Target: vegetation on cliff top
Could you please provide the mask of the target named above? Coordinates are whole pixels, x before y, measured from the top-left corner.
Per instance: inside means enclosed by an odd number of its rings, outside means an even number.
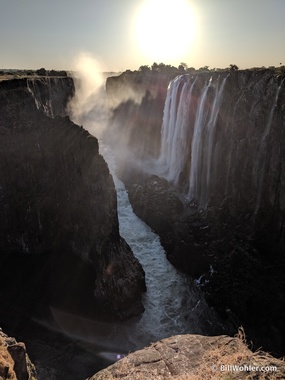
[[[138,70],[127,70],[123,73],[130,74],[137,74],[150,75],[157,74],[172,75],[187,74],[209,72],[214,72],[237,71],[241,69],[235,64],[229,64],[229,66],[225,68],[211,68],[206,65],[201,67],[197,69],[193,67],[189,67],[186,63],[182,62],[177,67],[167,64],[161,63],[157,64],[155,61],[151,66],[147,65],[141,65]],[[279,67],[272,66],[266,67],[264,66],[260,67],[256,67],[245,69],[251,71],[268,70],[272,70],[276,75],[281,76],[285,76],[285,66],[281,62]]]

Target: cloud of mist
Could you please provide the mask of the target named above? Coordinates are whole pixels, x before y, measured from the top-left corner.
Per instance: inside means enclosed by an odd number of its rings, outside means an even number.
[[[101,66],[98,61],[90,53],[81,53],[75,60],[73,66],[73,75],[75,87],[75,95],[71,100],[68,106],[69,115],[75,123],[81,125],[91,133],[97,137],[101,134],[106,122],[108,111],[105,90],[105,80]]]

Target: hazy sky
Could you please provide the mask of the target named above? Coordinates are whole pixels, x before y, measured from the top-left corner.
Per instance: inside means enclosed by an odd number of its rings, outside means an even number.
[[[23,68],[72,69],[74,59],[82,52],[90,53],[99,60],[104,70],[122,71],[128,69],[137,69],[140,65],[164,62],[177,66],[181,61],[197,68],[207,65],[211,67],[226,67],[230,64],[236,64],[241,68],[285,64],[285,0],[48,0],[0,0],[0,68]],[[191,7],[186,10],[185,2]]]

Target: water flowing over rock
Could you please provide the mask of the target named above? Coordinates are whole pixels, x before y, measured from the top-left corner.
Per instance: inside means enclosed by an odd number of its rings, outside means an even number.
[[[27,88],[31,93],[35,101],[37,109],[44,111],[47,115],[51,117],[58,116],[63,116],[67,115],[66,111],[66,107],[70,99],[74,94],[74,84],[72,78],[67,77],[61,78],[63,77],[44,77],[46,78],[27,79]]]
[[[223,199],[231,197],[232,202],[236,205],[242,200],[248,204],[254,203],[254,214],[258,212],[261,201],[273,204],[280,203],[280,207],[284,209],[284,195],[275,200],[273,194],[265,194],[263,181],[273,174],[269,172],[266,162],[275,160],[273,164],[277,167],[282,165],[282,155],[270,157],[269,152],[272,146],[279,146],[282,133],[283,122],[281,108],[277,106],[283,102],[279,95],[284,96],[284,81],[275,79],[270,73],[253,73],[246,74],[233,74],[181,76],[171,82],[165,105],[162,129],[161,154],[159,162],[166,171],[164,175],[170,181],[184,187],[184,192],[204,210],[218,197]],[[237,187],[240,170],[235,166],[242,166],[246,176],[240,185],[247,190],[243,196]],[[246,79],[246,83],[238,83],[242,79]],[[276,184],[277,178],[272,179]]]
[[[277,352],[284,353],[284,326],[281,321],[285,316],[284,284],[285,214],[285,103],[285,81],[272,70],[255,70],[210,72],[179,76],[170,82],[165,102],[160,136],[141,124],[139,134],[147,134],[142,141],[154,139],[162,148],[156,160],[145,150],[138,160],[134,154],[122,156],[118,174],[125,183],[135,212],[147,222],[159,234],[169,260],[178,268],[198,278],[207,295],[208,302],[215,306],[225,318],[229,309],[241,317],[257,343]],[[168,198],[183,202],[183,209],[171,223],[165,223],[169,210]],[[142,111],[139,105],[134,115],[129,107],[127,117],[130,132],[135,135],[137,130],[136,115]],[[117,120],[119,106],[114,111],[110,129],[117,125],[120,132],[123,124],[123,115]],[[154,176],[163,177],[169,182],[166,186],[156,186],[158,180]],[[155,186],[158,202],[154,202],[152,190]],[[124,149],[134,152],[134,144],[130,147],[126,144]],[[161,223],[156,222],[164,214]]]

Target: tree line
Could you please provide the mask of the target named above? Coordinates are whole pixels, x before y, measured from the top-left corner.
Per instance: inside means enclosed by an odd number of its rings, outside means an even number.
[[[229,67],[228,67],[224,69],[220,69],[216,68],[210,69],[209,66],[204,66],[197,69],[193,67],[188,67],[188,66],[185,62],[181,62],[177,67],[167,64],[154,62],[151,66],[147,65],[143,65],[139,67],[138,72],[145,74],[150,73],[170,74],[183,73],[203,72],[216,71],[229,71],[227,70],[235,71],[239,69],[239,67],[235,64],[230,64]],[[127,70],[127,72],[132,72],[131,70]]]
[[[181,62],[177,67],[167,64],[154,62],[151,66],[149,65],[141,65],[138,70],[133,71],[129,70],[126,70],[125,73],[130,74],[158,74],[174,75],[177,74],[188,74],[200,72],[217,72],[234,71],[238,71],[239,67],[235,64],[229,64],[229,66],[225,68],[211,68],[208,66],[203,66],[197,69],[193,67],[189,67],[185,62]],[[246,69],[247,70],[255,71],[256,70],[270,70],[274,71],[276,75],[281,76],[285,76],[285,67],[281,62],[279,67],[272,66],[266,67],[265,66]]]

